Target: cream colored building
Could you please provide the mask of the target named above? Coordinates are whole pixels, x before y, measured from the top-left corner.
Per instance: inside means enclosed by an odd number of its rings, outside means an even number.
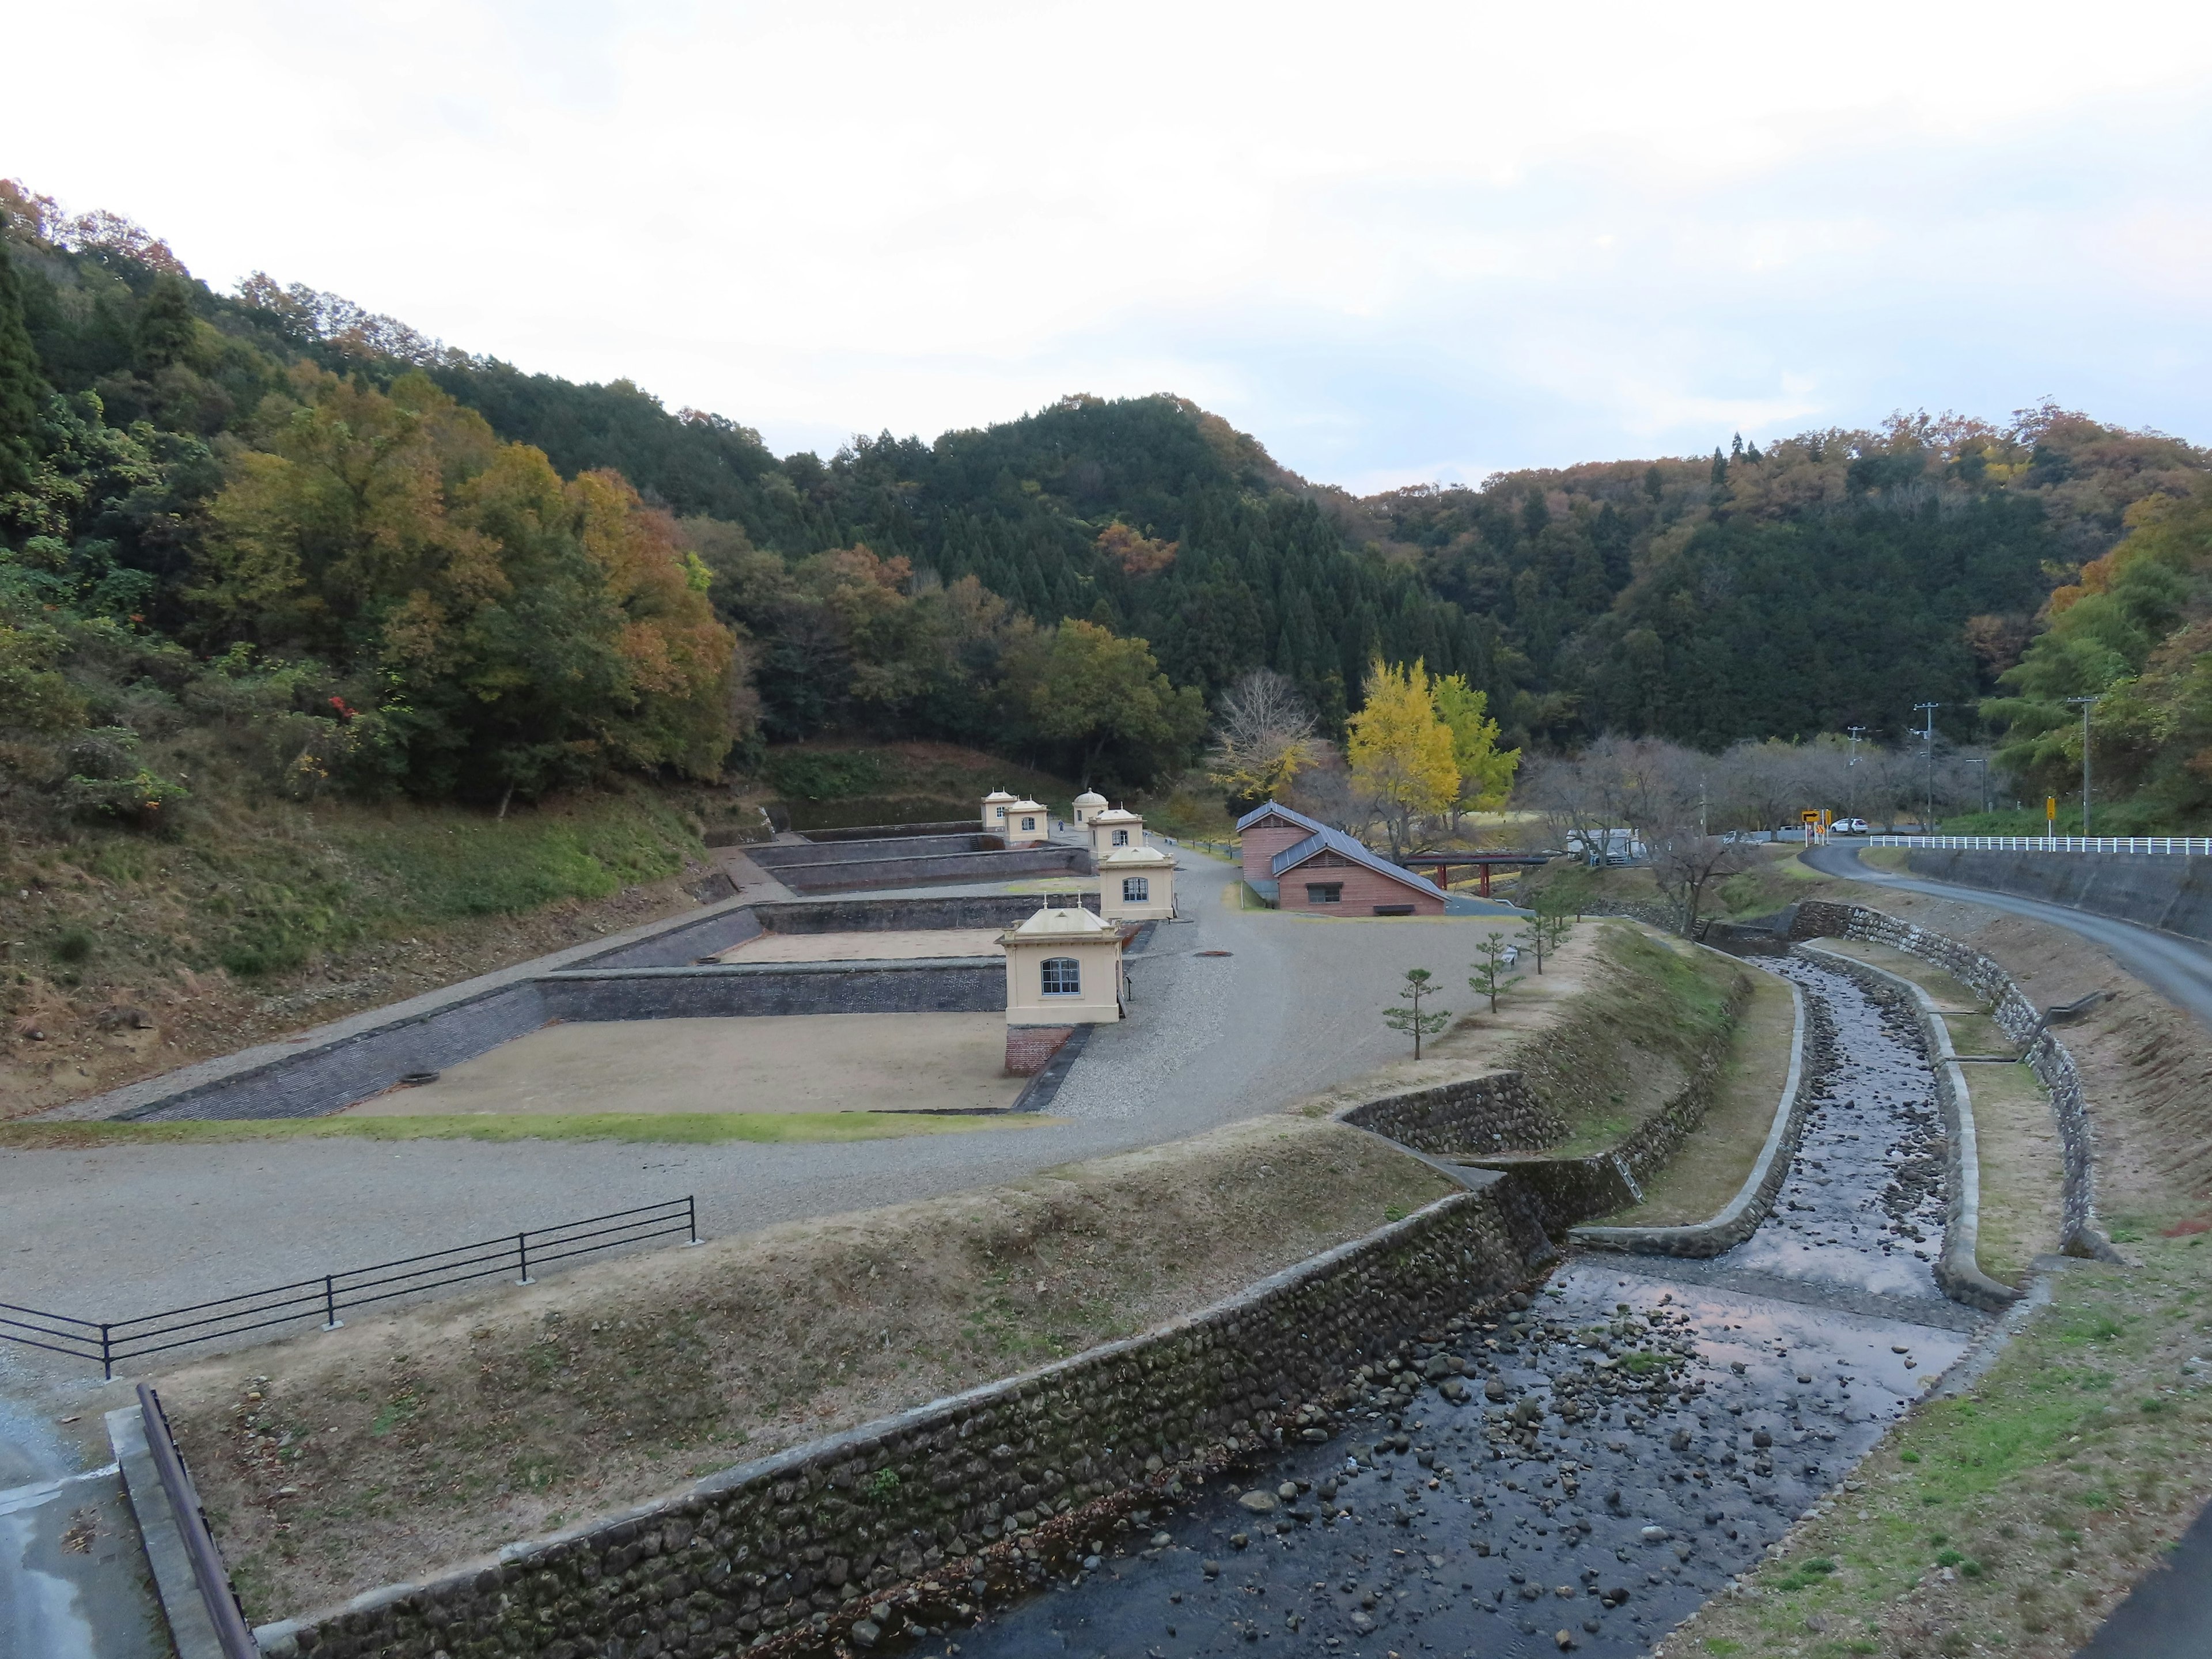
[[[1097,860],[1101,881],[1101,915],[1109,921],[1138,921],[1170,919],[1176,915],[1175,887],[1176,860],[1164,849],[1148,846],[1132,846],[1113,849]]]
[[[1006,955],[1007,996],[1006,1017],[1009,1026],[1048,1027],[1116,1022],[1121,1018],[1124,988],[1120,929],[1088,909],[1073,907],[1041,909],[999,939]]]
[[[1104,810],[1109,804],[1104,797],[1093,791],[1087,790],[1076,797],[1073,802],[1073,821],[1079,827],[1087,825],[1097,813]]]
[[[1015,804],[1018,798],[1002,790],[995,790],[983,799],[981,818],[981,827],[985,833],[1004,836],[1006,830],[1006,809]]]
[[[1115,849],[1146,845],[1141,817],[1121,808],[1109,808],[1094,814],[1087,824],[1094,861],[1099,861]]]
[[[1008,848],[1041,844],[1048,839],[1051,830],[1051,817],[1048,808],[1032,799],[1024,799],[1006,808],[1006,826],[1003,834]]]

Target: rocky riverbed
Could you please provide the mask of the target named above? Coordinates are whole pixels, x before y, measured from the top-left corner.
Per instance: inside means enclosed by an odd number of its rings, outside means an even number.
[[[886,1647],[922,1635],[928,1651],[980,1659],[1056,1653],[1158,1658],[1252,1650],[1304,1656],[1638,1654],[1729,1581],[1813,1506],[1852,1504],[1852,1467],[1973,1338],[1980,1320],[1936,1295],[1930,1267],[1942,1236],[1942,1146],[1929,1067],[1911,1020],[1832,971],[1793,958],[1777,964],[1820,1001],[1832,1040],[1814,1109],[1775,1213],[1744,1246],[1708,1263],[1583,1255],[1493,1318],[1455,1320],[1351,1377],[1323,1441],[1301,1443],[1264,1469],[1189,1486],[1169,1505],[1123,1516],[1044,1589],[964,1629],[866,1632]]]

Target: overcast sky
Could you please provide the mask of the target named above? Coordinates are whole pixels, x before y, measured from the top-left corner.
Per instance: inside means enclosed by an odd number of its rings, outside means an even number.
[[[1686,453],[1923,406],[1997,417],[2048,396],[2115,422],[2212,441],[2212,15],[2199,5],[1726,7],[1563,5],[737,4],[438,0],[379,4],[16,0],[5,15],[0,175],[142,221],[218,289],[256,270],[337,292],[455,345],[582,380],[619,378],[757,427],[777,450],[831,449],[854,431],[936,432],[1011,417],[1066,393],[1179,392],[1223,413],[1302,474],[1362,490],[1581,459]]]

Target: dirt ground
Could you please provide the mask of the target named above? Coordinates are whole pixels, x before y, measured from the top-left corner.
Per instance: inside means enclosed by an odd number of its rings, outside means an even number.
[[[765,933],[718,954],[716,960],[726,963],[777,962],[807,962],[1001,956],[999,928],[897,931],[893,930],[804,934]]]
[[[1733,1199],[1754,1165],[1769,1133],[1787,1080],[1795,1024],[1795,1006],[1789,984],[1776,975],[1753,972],[1751,995],[1735,1026],[1731,1054],[1705,1119],[1667,1165],[1650,1181],[1644,1204],[1605,1218],[1601,1225],[1680,1225],[1713,1218]]]
[[[444,1072],[434,1084],[395,1090],[348,1109],[343,1117],[483,1114],[558,1115],[996,1110],[1011,1106],[1029,1079],[1005,1074],[1006,1024],[1000,1014],[855,1014],[562,1023],[529,1033]]]
[[[302,1613],[386,1582],[413,1579],[574,1517],[634,1503],[707,1473],[1161,1323],[1457,1190],[1444,1176],[1376,1138],[1335,1124],[1274,1116],[978,1192],[775,1228],[574,1272],[527,1291],[504,1289],[191,1366],[158,1382],[252,1617]]]

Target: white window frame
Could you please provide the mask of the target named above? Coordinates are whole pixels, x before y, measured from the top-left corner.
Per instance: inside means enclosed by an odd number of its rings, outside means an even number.
[[[1061,957],[1045,959],[1041,965],[1040,981],[1041,994],[1045,997],[1079,997],[1082,994],[1079,958]],[[1054,985],[1055,978],[1067,981],[1063,985]]]
[[[1125,903],[1149,903],[1149,878],[1132,876],[1123,878],[1121,897]]]
[[[1112,845],[1116,848],[1129,846],[1129,832],[1125,829],[1117,829],[1112,830]]]

